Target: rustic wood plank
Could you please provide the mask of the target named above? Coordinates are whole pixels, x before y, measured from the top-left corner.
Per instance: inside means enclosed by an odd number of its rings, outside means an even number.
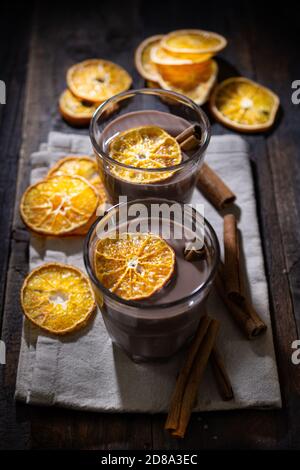
[[[297,136],[300,123],[300,116],[291,100],[291,83],[299,71],[297,50],[294,46],[296,38],[296,24],[292,27],[295,20],[290,14],[288,23],[282,21],[283,10],[279,9],[272,19],[272,30],[269,24],[265,25],[265,33],[258,38],[257,31],[262,31],[263,19],[254,9],[250,13],[252,29],[250,38],[251,50],[260,50],[255,59],[255,73],[257,80],[274,89],[281,99],[281,114],[277,127],[267,136],[264,147],[257,156],[257,178],[260,192],[264,195],[261,208],[263,222],[262,224],[270,285],[274,309],[274,330],[276,335],[277,353],[284,401],[288,422],[288,447],[293,448],[300,448],[300,408],[299,404],[300,384],[300,368],[291,362],[291,343],[299,337],[300,325],[300,317],[299,313],[300,303],[299,278],[300,272],[300,240],[299,227],[300,223],[299,206],[300,199],[298,190],[300,179],[298,140]],[[267,155],[268,167],[263,166],[263,154]],[[262,14],[267,15],[268,11],[263,7]],[[268,62],[275,65],[266,68]],[[274,52],[270,59],[270,51]],[[280,64],[276,63],[280,57]]]
[[[1,218],[0,221],[0,238],[2,245],[0,252],[0,289],[1,319],[9,253],[10,249],[10,239],[15,197],[15,189],[17,173],[19,152],[21,143],[21,131],[23,112],[27,58],[28,54],[29,29],[30,25],[30,16],[24,7],[20,7],[20,17],[15,17],[15,11],[5,6],[1,14],[2,26],[0,32],[0,79],[4,81],[6,85],[6,104],[0,105],[0,137],[1,159],[0,186],[1,190],[0,195]],[[8,38],[12,21],[14,21],[16,32],[8,42]]]

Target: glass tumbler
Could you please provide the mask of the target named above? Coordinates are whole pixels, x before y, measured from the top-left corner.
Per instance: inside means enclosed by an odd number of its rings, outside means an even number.
[[[84,262],[95,292],[97,302],[102,314],[106,328],[113,342],[119,346],[135,361],[149,361],[166,359],[174,354],[190,340],[195,332],[204,309],[205,303],[213,282],[219,261],[219,244],[214,230],[207,220],[192,206],[160,199],[147,199],[128,202],[111,207],[103,216],[97,219],[86,237],[84,251]],[[153,233],[162,237],[174,250],[176,257],[174,274],[168,284],[155,294],[144,300],[125,300],[104,286],[97,277],[94,263],[97,243],[101,238],[109,236],[120,236],[121,232],[132,233],[138,227],[138,233]],[[195,238],[201,241],[205,254],[204,258],[194,262],[185,260],[184,251]]]

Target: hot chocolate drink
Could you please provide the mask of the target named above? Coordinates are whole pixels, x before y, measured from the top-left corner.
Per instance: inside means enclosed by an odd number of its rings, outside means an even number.
[[[140,171],[136,170],[136,173],[141,173],[141,182],[133,182],[117,176],[112,165],[105,165],[104,161],[99,159],[99,171],[110,199],[112,203],[118,203],[119,196],[125,195],[130,199],[138,199],[148,197],[160,197],[172,200],[177,200],[181,202],[189,202],[191,198],[200,164],[198,161],[193,164],[193,159],[195,151],[187,152],[182,152],[182,162],[191,163],[186,167],[184,167],[172,173],[172,175],[159,181],[148,183],[146,179],[143,182],[143,174],[147,169]],[[164,130],[174,138],[186,128],[189,127],[189,123],[183,119],[170,114],[157,111],[140,111],[138,112],[125,114],[115,120],[107,126],[102,134],[100,144],[105,152],[109,154],[110,143],[122,132],[129,129],[134,129],[140,126],[156,126]],[[153,171],[155,175],[159,176],[160,172]]]
[[[96,223],[92,229],[86,242],[85,259],[87,269],[92,281],[107,330],[113,341],[121,347],[135,360],[153,360],[166,358],[172,355],[186,343],[194,334],[204,309],[205,301],[210,290],[218,260],[219,252],[218,243],[214,232],[208,222],[203,219],[204,241],[204,247],[201,251],[202,255],[190,261],[185,259],[185,251],[191,241],[196,239],[194,234],[174,218],[162,215],[155,219],[149,215],[149,219],[139,219],[139,224],[133,224],[144,233],[151,233],[160,236],[174,250],[175,258],[174,270],[171,276],[161,289],[148,297],[140,300],[126,300],[119,297],[100,282],[95,265],[98,240],[110,236],[110,232],[104,228],[113,221],[116,222],[116,232],[113,237],[120,238],[120,232],[132,233],[132,219],[119,226],[117,221],[119,208],[115,207],[109,211],[107,215]],[[139,259],[135,259],[133,264],[129,258],[126,262],[139,271]],[[151,204],[157,204],[157,200],[145,202],[146,207],[151,211]],[[195,211],[190,208],[190,218],[194,217]],[[159,263],[158,258],[154,257],[151,262]],[[169,233],[166,232],[166,223],[169,223]],[[128,204],[128,209],[133,206],[133,202]],[[119,258],[116,252],[115,259]],[[138,272],[143,274],[142,269]]]

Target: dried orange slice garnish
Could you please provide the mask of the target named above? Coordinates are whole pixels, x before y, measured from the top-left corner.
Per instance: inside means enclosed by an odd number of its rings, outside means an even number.
[[[97,103],[92,103],[78,98],[68,90],[65,90],[61,95],[59,99],[59,109],[61,114],[65,120],[69,123],[74,126],[88,126],[93,114],[97,108],[99,104]]]
[[[99,205],[106,201],[106,195],[104,187],[99,175],[97,165],[94,159],[88,156],[67,156],[58,161],[50,170],[48,173],[49,177],[61,175],[66,174],[71,175],[75,175],[80,176],[84,178],[95,187],[98,193],[99,197]]]
[[[257,83],[243,77],[236,77],[228,79],[217,85],[211,97],[210,104],[211,110],[216,119],[225,125],[238,131],[251,132],[263,131],[270,128],[273,125],[279,105],[279,98],[273,92]]]
[[[182,158],[181,150],[177,141],[164,130],[156,126],[141,126],[141,127],[130,129],[123,132],[113,139],[110,145],[109,151],[110,157],[119,162],[136,168],[161,169],[176,165],[180,163]],[[150,172],[130,170],[119,166],[111,165],[111,172],[120,178],[129,181],[137,183],[151,183],[163,180],[173,175],[174,171],[158,172]]]
[[[60,175],[48,178],[30,186],[25,192],[21,200],[20,209],[21,215],[24,222],[30,229],[39,234],[57,236],[71,234],[73,231],[82,227],[90,220],[96,211],[99,198],[95,188],[83,178],[79,176]]]
[[[80,99],[98,103],[102,102],[116,94],[127,90],[131,86],[132,80],[127,71],[120,66],[112,62],[100,59],[90,59],[76,64],[69,69],[67,73],[67,83],[68,87],[74,95]]]
[[[138,71],[142,77],[146,79],[155,81],[159,78],[159,74],[157,70],[156,66],[151,59],[151,52],[154,46],[158,46],[163,36],[161,35],[155,35],[157,36],[152,36],[144,40],[137,48],[135,52],[135,65]]]
[[[217,63],[213,60],[209,60],[210,66],[205,75],[197,82],[196,86],[185,88],[179,86],[175,86],[172,82],[166,81],[161,77],[156,85],[164,89],[174,91],[182,94],[193,100],[196,104],[201,105],[205,103],[208,99],[212,89],[216,81],[218,73],[218,68]],[[155,87],[155,83],[151,82],[147,85],[150,87]]]
[[[57,334],[65,334],[83,327],[91,316],[96,307],[93,291],[90,283],[87,277],[78,269],[72,266],[56,263],[47,263],[35,269],[29,273],[24,282],[21,291],[21,302],[24,314],[34,324],[49,332]]]
[[[94,258],[94,267],[96,275],[100,282],[109,290],[120,297],[127,300],[133,300],[144,299],[150,297],[165,285],[169,280],[174,272],[175,262],[175,254],[172,248],[160,237],[150,233],[146,234],[138,233],[125,233],[113,238],[106,237],[98,240],[96,247]]]
[[[226,47],[227,43],[226,39],[222,36],[216,33],[202,30],[188,29],[184,30],[178,30],[170,33],[163,37],[161,43],[162,47],[171,54],[184,58],[192,58],[195,56],[202,56],[202,60],[207,60],[221,50]]]

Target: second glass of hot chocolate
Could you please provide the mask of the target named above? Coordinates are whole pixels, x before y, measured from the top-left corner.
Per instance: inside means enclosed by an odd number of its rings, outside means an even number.
[[[194,103],[186,97],[170,91],[151,89],[142,89],[129,91],[115,96],[99,106],[92,119],[90,130],[90,136],[98,161],[99,171],[111,203],[115,204],[119,202],[119,196],[125,196],[129,199],[142,199],[152,197],[159,197],[183,203],[189,203],[191,198],[210,138],[210,125],[205,113]],[[178,143],[177,136],[193,125],[197,131],[196,145],[184,145],[184,141]]]

